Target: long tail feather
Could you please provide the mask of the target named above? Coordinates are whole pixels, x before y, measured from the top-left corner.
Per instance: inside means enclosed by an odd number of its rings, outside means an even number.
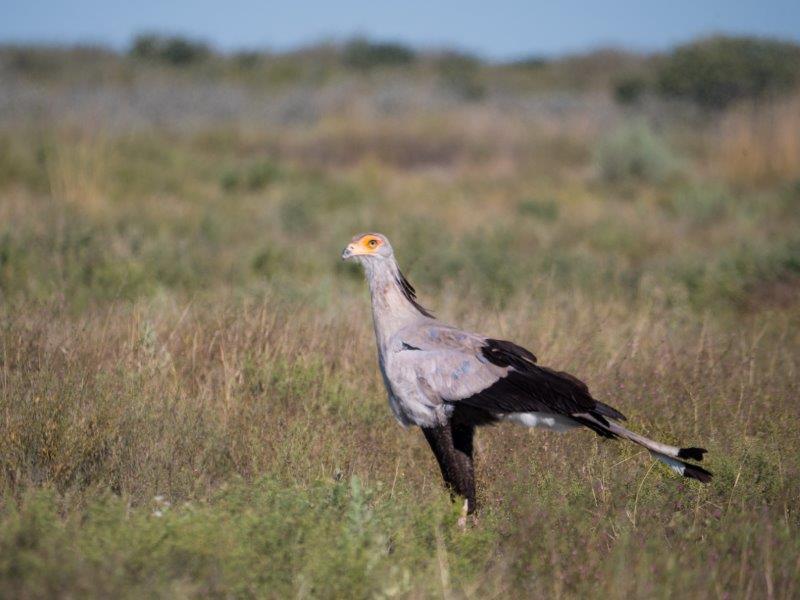
[[[703,483],[709,483],[713,476],[712,473],[699,466],[688,463],[684,461],[673,458],[657,452],[650,451],[651,455],[656,459],[662,462],[679,474],[685,477],[698,480]]]
[[[681,475],[688,478],[695,479],[707,484],[712,478],[713,474],[699,466],[691,464],[679,459],[687,459],[702,461],[704,455],[707,451],[702,448],[692,447],[680,448],[652,440],[632,431],[614,422],[600,423],[588,415],[581,415],[581,421],[584,425],[586,421],[594,420],[592,429],[604,429],[615,436],[627,439],[648,449],[653,457],[662,462]]]

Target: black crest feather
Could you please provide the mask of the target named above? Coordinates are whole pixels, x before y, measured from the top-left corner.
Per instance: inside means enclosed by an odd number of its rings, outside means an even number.
[[[410,283],[399,269],[398,270],[397,283],[406,298],[422,315],[433,318],[434,315],[432,314],[425,308],[417,302],[415,288]]]

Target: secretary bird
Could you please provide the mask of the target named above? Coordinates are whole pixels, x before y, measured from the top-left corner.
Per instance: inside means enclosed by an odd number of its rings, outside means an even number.
[[[462,519],[476,510],[476,499],[473,457],[473,435],[476,427],[507,420],[529,427],[542,427],[557,431],[585,427],[606,438],[624,438],[646,448],[652,456],[683,476],[706,483],[713,477],[710,472],[685,460],[701,461],[706,449],[694,447],[680,448],[654,441],[625,428],[618,423],[627,419],[618,410],[592,397],[585,383],[570,374],[538,365],[533,353],[509,341],[489,338],[442,323],[418,303],[414,289],[399,269],[389,240],[379,232],[355,236],[343,251],[341,259],[358,261],[363,266],[369,286],[380,369],[392,412],[403,426],[416,425],[420,427],[437,460],[446,485],[451,491],[465,499]]]

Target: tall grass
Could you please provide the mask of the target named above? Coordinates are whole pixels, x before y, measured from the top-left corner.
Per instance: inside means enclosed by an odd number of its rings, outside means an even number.
[[[203,305],[154,302],[88,311],[72,318],[55,306],[3,316],[2,478],[4,490],[1,576],[6,590],[23,597],[49,593],[195,595],[243,593],[260,595],[367,596],[391,590],[411,596],[437,594],[443,584],[459,595],[520,592],[550,595],[582,595],[598,588],[613,597],[665,589],[694,595],[748,589],[761,596],[771,585],[777,597],[791,597],[796,573],[797,410],[794,402],[797,339],[783,319],[754,319],[732,334],[709,320],[666,309],[557,295],[542,296],[534,320],[521,305],[488,319],[474,313],[468,320],[547,352],[548,363],[582,373],[599,396],[617,404],[642,431],[669,441],[701,441],[710,447],[715,483],[707,489],[686,484],[629,446],[605,443],[587,434],[564,437],[503,427],[482,430],[478,438],[478,465],[484,509],[477,527],[463,535],[454,528],[455,513],[439,483],[435,464],[418,432],[391,426],[375,368],[365,304],[342,298],[323,310],[293,310],[272,297],[253,303],[220,298]]]
[[[741,105],[728,111],[722,119],[713,140],[714,161],[726,178],[738,184],[752,185],[780,181],[800,181],[800,94],[790,96],[755,105],[751,103]]]
[[[707,131],[678,135],[669,121],[660,123],[658,144],[683,164],[680,178],[643,177],[635,168],[610,179],[596,178],[593,150],[610,127],[589,118],[592,99],[581,98],[563,123],[529,106],[502,110],[473,101],[457,110],[402,121],[376,113],[331,114],[315,125],[223,130],[219,128],[97,130],[93,121],[49,128],[5,124],[0,132],[0,595],[11,597],[586,597],[795,597],[798,592],[798,390],[800,261],[795,188],[776,174],[739,184],[706,165]],[[476,441],[481,509],[477,525],[463,533],[422,435],[393,424],[378,373],[363,275],[337,259],[343,243],[363,229],[386,232],[423,303],[447,321],[529,346],[548,365],[577,373],[599,397],[622,409],[637,430],[669,442],[705,445],[715,482],[705,488],[680,479],[631,446],[602,441],[587,432],[562,436],[502,426],[481,430]]]

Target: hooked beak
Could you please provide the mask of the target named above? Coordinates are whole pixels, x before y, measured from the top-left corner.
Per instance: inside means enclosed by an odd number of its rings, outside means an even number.
[[[347,260],[353,257],[354,255],[354,248],[353,244],[349,244],[343,251],[341,256],[342,260]]]

